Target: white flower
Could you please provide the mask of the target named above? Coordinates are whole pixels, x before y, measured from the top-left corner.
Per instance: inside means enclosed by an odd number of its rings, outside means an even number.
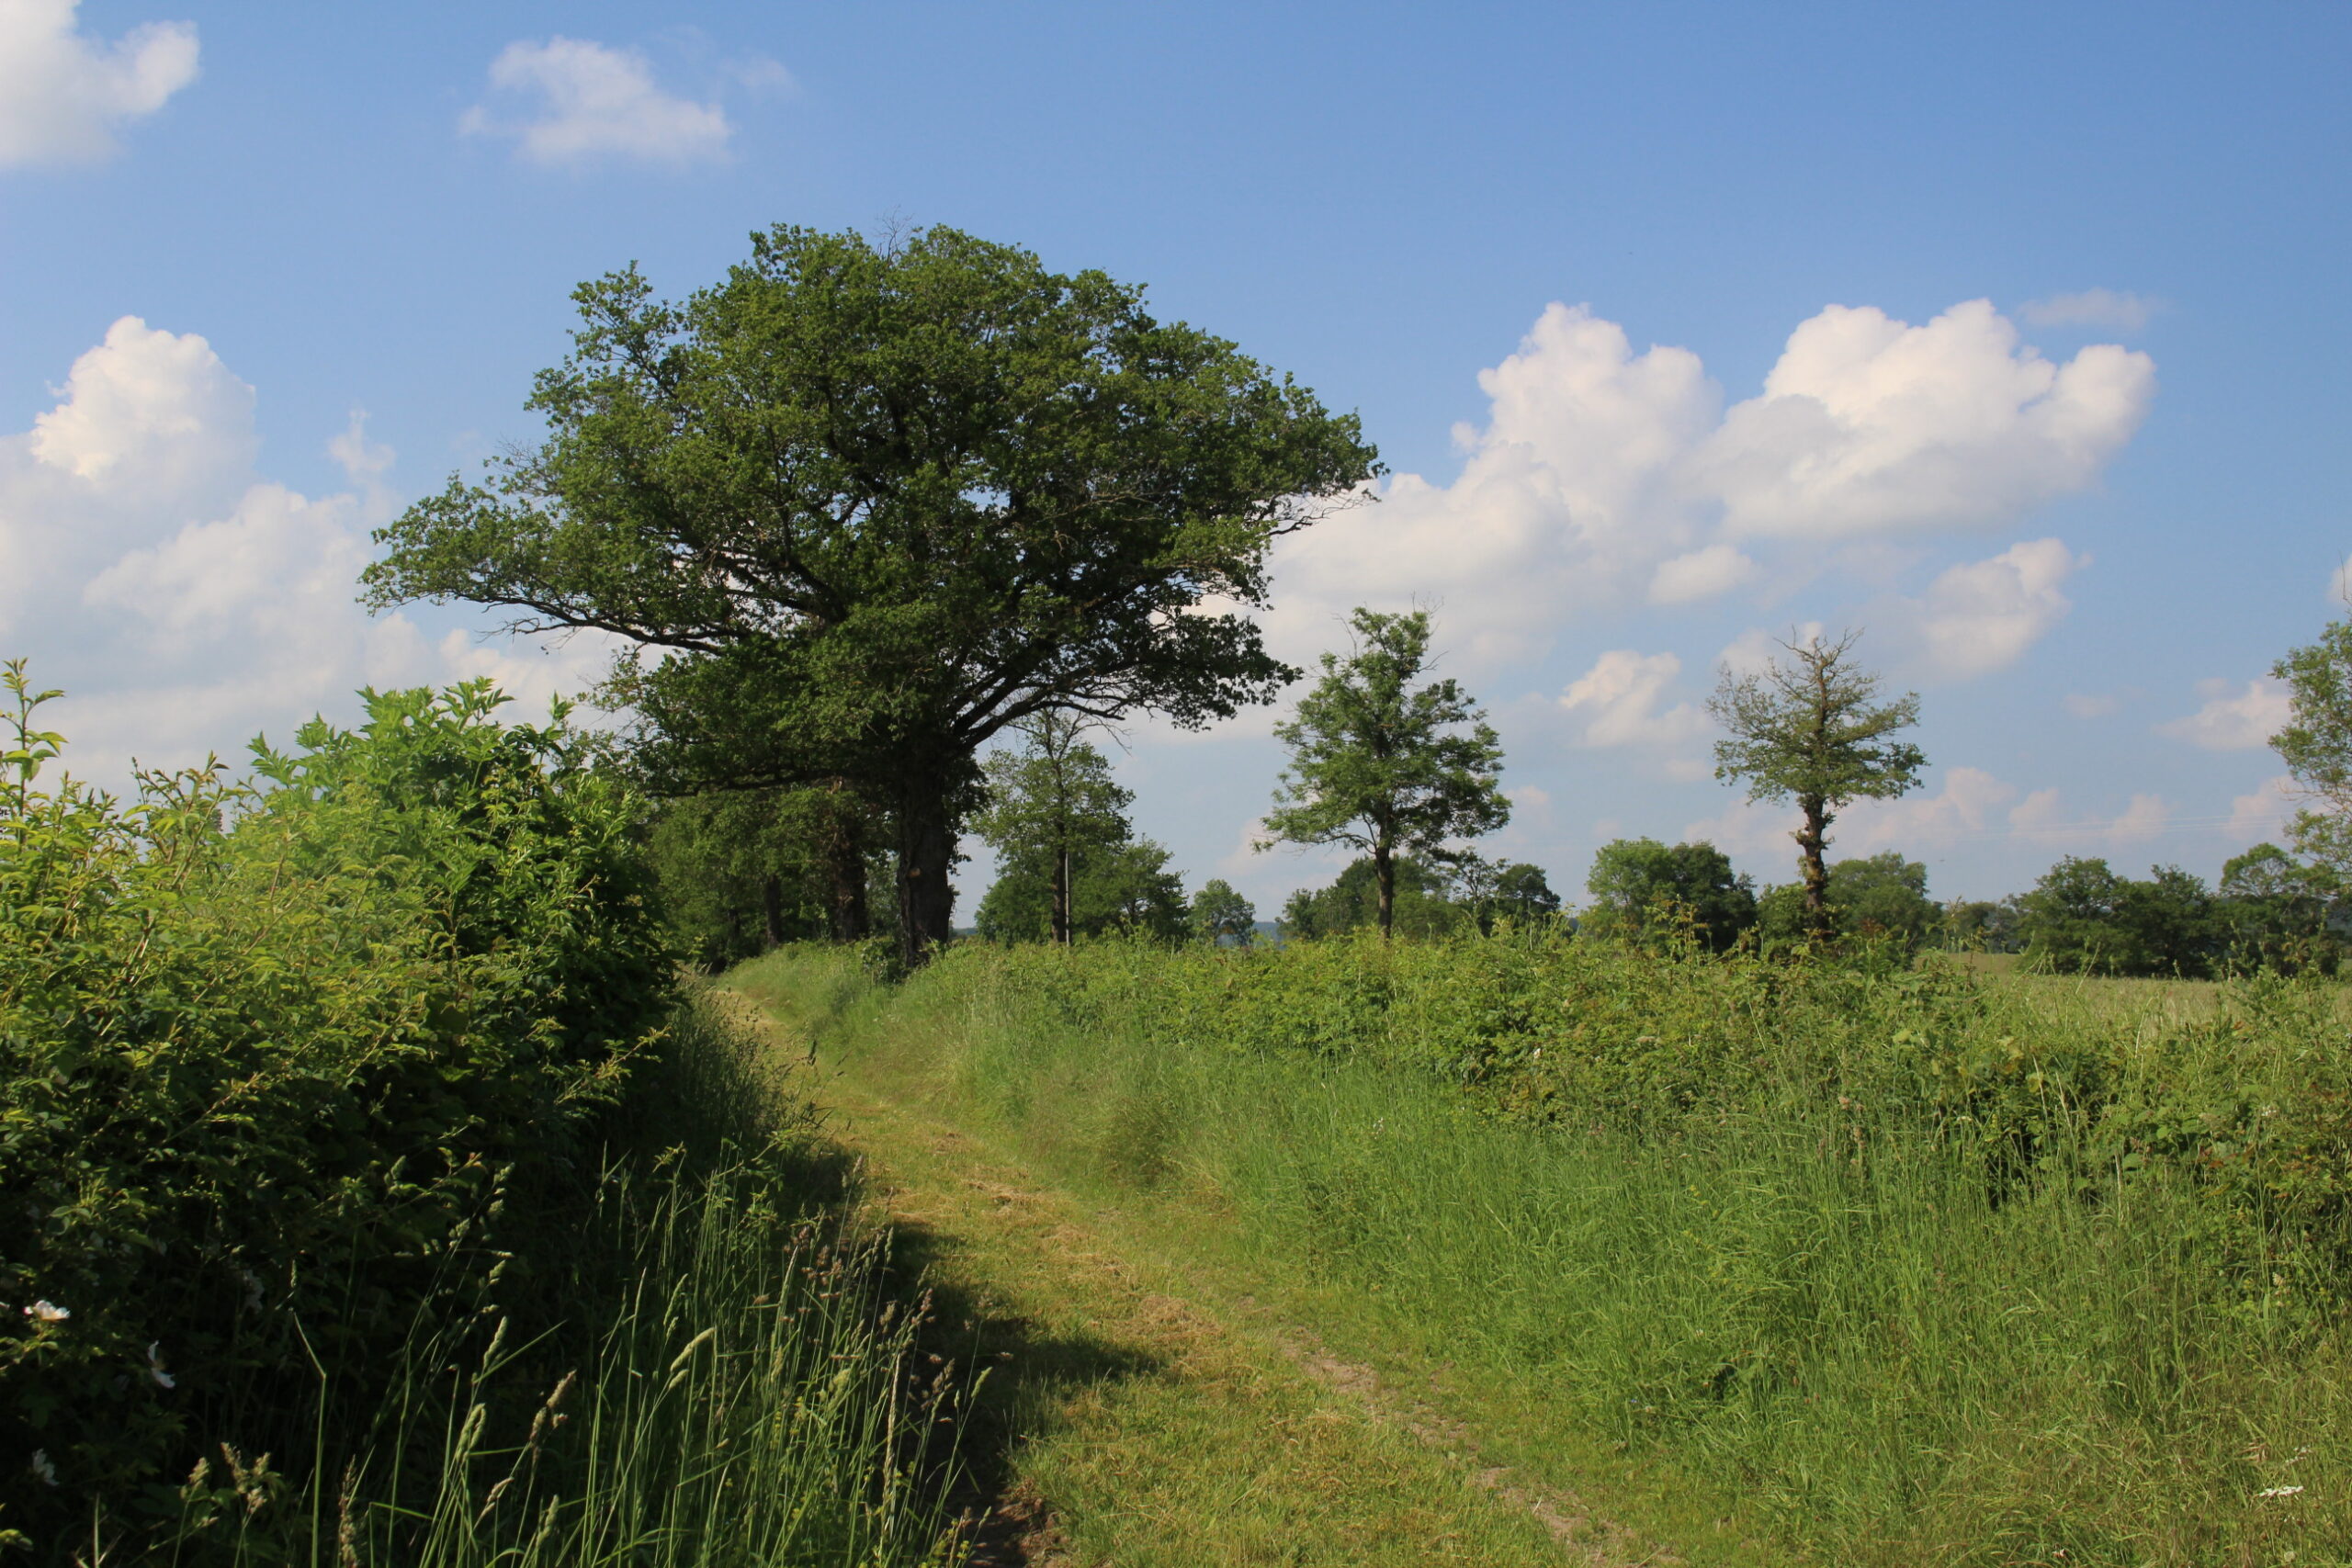
[[[44,1450],[37,1450],[32,1456],[30,1467],[35,1474],[48,1485],[53,1488],[59,1484],[55,1470]]]
[[[40,1323],[58,1323],[72,1316],[70,1310],[58,1306],[45,1299],[38,1301],[23,1309],[25,1314]]]
[[[169,1389],[175,1387],[175,1379],[164,1369],[160,1356],[160,1341],[152,1342],[147,1348],[150,1376],[159,1387]]]
[[[2279,1486],[2265,1489],[2256,1495],[2263,1498],[2272,1498],[2290,1496],[2304,1492],[2305,1486],[2299,1484]]]

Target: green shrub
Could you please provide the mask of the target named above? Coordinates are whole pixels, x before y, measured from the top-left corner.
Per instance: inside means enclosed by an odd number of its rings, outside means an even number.
[[[594,1176],[595,1127],[673,1004],[673,964],[629,845],[639,807],[565,724],[502,726],[489,685],[368,695],[368,723],[352,733],[312,723],[291,755],[260,749],[257,784],[232,785],[219,766],[143,778],[127,805],[71,781],[35,787],[62,742],[31,728],[40,698],[11,666],[17,739],[0,796],[0,1452],[9,1526],[42,1533],[89,1517],[94,1498],[128,1521],[177,1516],[176,1479],[220,1444],[282,1454],[318,1410],[366,1397],[421,1315],[527,1292],[530,1258],[514,1257],[517,1217]]]

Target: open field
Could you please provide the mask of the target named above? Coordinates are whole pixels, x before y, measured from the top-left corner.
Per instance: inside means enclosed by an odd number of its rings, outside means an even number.
[[[899,989],[876,988],[836,954],[786,952],[738,971],[737,982],[802,1020],[854,1081],[974,1133],[1057,1187],[1161,1237],[1161,1265],[1309,1323],[1339,1358],[1385,1377],[1442,1375],[1433,1399],[1482,1455],[1544,1489],[1610,1498],[1609,1516],[1689,1560],[2109,1564],[2342,1561],[2352,1521],[2346,1344],[2325,1285],[2324,1216],[2236,1145],[2217,1084],[2254,1100],[2249,1126],[2300,1126],[2293,1171],[2311,1177],[2333,1088],[2334,996],[2260,990],[2220,997],[2201,1021],[2170,998],[2125,1008],[2115,992],[2014,985],[1923,990],[1903,976],[1777,985],[1773,1011],[1747,1008],[1717,964],[1608,973],[1563,956],[1456,951],[1224,956],[1109,945],[1073,952],[959,950]],[[1518,1019],[1524,1069],[1498,1070],[1506,1013],[1533,976],[1582,992],[1578,1015]],[[2167,1146],[2136,1105],[2163,1081],[2190,1131]],[[1613,1004],[1622,1030],[1591,1032],[1546,1099],[1535,1076]],[[1050,1442],[1040,1463],[1082,1517],[1113,1496],[1055,1467]],[[1975,1086],[1938,1104],[1903,1075],[1933,1081],[1939,1063]],[[1652,1047],[1672,1037],[1700,1069],[1678,1080]],[[1488,1016],[1444,1035],[1446,1000]],[[1488,1070],[1459,1070],[1477,1041]],[[1638,1077],[1653,1098],[1611,1100]]]

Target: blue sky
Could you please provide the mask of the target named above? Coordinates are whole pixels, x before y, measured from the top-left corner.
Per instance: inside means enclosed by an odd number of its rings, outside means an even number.
[[[1785,823],[1705,777],[1704,698],[1717,666],[1800,626],[1865,626],[1863,650],[1925,702],[1926,789],[1847,820],[1841,846],[1923,858],[1939,896],[2014,892],[2064,852],[2215,872],[2279,818],[2269,662],[2329,619],[2352,527],[2346,288],[2352,14],[2340,6],[1292,6],[536,5],[362,7],[16,0],[0,17],[0,645],[74,694],[62,712],[81,770],[106,778],[352,710],[352,686],[492,672],[536,700],[593,674],[598,653],[480,640],[466,615],[424,609],[370,624],[349,601],[368,525],[534,427],[520,408],[532,372],[561,354],[573,283],[634,259],[674,293],[716,278],[757,226],[950,223],[1149,285],[1158,310],[1222,333],[1363,418],[1395,475],[1383,498],[1284,550],[1269,633],[1298,662],[1333,643],[1348,605],[1435,604],[1446,661],[1494,714],[1520,809],[1498,847],[1574,887],[1607,837],[1712,835],[1763,881],[1789,875]],[[1170,845],[1192,883],[1223,874],[1268,905],[1333,862],[1246,848],[1281,758],[1261,714],[1200,739],[1138,725],[1123,764],[1143,829]]]

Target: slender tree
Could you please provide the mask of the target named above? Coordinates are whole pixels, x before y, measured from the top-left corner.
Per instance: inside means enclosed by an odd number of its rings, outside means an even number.
[[[897,834],[897,890],[905,957],[918,963],[950,934],[954,838],[977,800],[977,751],[1005,726],[1052,710],[1111,719],[1149,710],[1193,727],[1272,697],[1296,673],[1269,655],[1248,615],[1204,605],[1261,606],[1270,542],[1354,497],[1379,468],[1356,423],[1205,333],[1152,319],[1138,290],[1096,272],[1054,275],[1029,253],[934,227],[891,244],[778,226],[718,285],[666,303],[633,268],[582,287],[571,355],[539,377],[529,406],[547,421],[547,440],[414,506],[376,536],[388,550],[363,579],[371,606],[460,599],[510,609],[515,631],[605,630],[635,645],[606,693],[639,714],[651,769],[677,790],[851,782],[887,809]]]
[[[1926,758],[1916,745],[1892,737],[1917,722],[1919,705],[1916,693],[1882,703],[1877,676],[1860,668],[1850,655],[1860,633],[1850,631],[1833,642],[1816,637],[1783,642],[1788,660],[1774,659],[1760,674],[1737,675],[1725,666],[1708,709],[1730,734],[1714,746],[1717,779],[1747,781],[1750,801],[1795,801],[1803,820],[1795,832],[1804,895],[1804,922],[1809,941],[1824,942],[1835,935],[1836,920],[1827,897],[1828,877],[1824,856],[1836,812],[1857,798],[1892,799],[1917,786]]]
[[[1385,615],[1359,608],[1351,619],[1355,646],[1346,659],[1324,654],[1321,679],[1275,735],[1292,750],[1291,764],[1281,777],[1261,849],[1281,840],[1304,844],[1342,843],[1363,851],[1373,864],[1378,923],[1385,936],[1394,928],[1396,858],[1404,852],[1443,863],[1449,840],[1474,838],[1504,826],[1510,807],[1498,784],[1502,753],[1496,732],[1451,677],[1415,686],[1430,664],[1428,613]]]
[[[1069,944],[1076,928],[1073,897],[1080,867],[1106,859],[1133,836],[1125,813],[1135,796],[1112,778],[1107,756],[1080,739],[1081,726],[1068,715],[1047,712],[1025,720],[1018,727],[1026,744],[1019,750],[999,751],[985,765],[989,800],[974,819],[980,836],[999,853],[1001,867],[1018,877],[1042,868],[1047,892],[1047,931],[1052,942]]]

